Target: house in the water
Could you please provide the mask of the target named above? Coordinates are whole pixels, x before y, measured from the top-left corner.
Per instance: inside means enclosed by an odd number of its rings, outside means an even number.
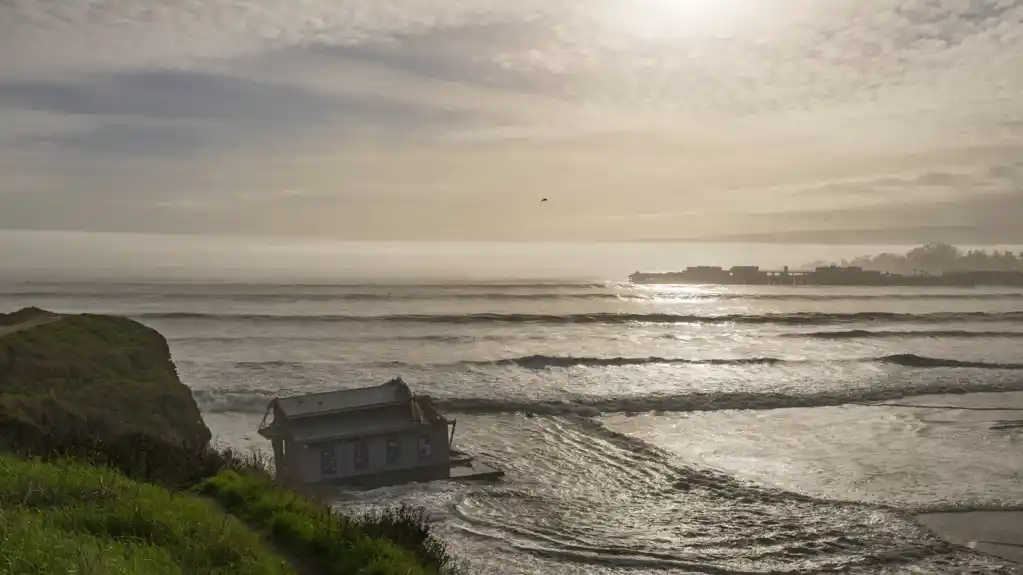
[[[428,398],[415,396],[403,380],[396,378],[381,385],[274,399],[269,405],[258,432],[272,443],[277,478],[289,483],[312,484],[334,483],[365,487],[375,487],[392,484],[454,478],[482,478],[499,477],[502,473],[477,463],[452,447],[455,422],[437,412]]]

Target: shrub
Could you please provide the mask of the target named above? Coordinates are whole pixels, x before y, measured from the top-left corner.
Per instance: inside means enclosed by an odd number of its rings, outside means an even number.
[[[265,477],[227,470],[197,485],[197,491],[216,500],[230,512],[263,530],[286,552],[304,558],[324,573],[340,575],[359,573],[416,575],[452,572],[454,565],[444,546],[430,535],[423,513],[410,507],[401,507],[370,516],[351,518],[336,512],[295,492],[274,487]]]
[[[14,432],[9,425],[4,429],[7,442],[6,449],[24,458],[34,458],[51,461],[74,459],[97,466],[114,468],[131,479],[173,487],[185,488],[214,475],[228,465],[225,453],[209,448],[196,451],[189,446],[169,442],[146,434],[136,433],[113,436],[38,433],[39,429],[32,425]]]

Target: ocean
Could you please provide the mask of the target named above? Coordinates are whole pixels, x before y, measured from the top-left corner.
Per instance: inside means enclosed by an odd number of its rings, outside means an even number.
[[[938,573],[1015,573],[1011,564],[948,545],[912,519],[925,511],[1023,508],[1023,435],[1018,425],[1023,397],[1023,292],[992,289],[740,288],[634,286],[620,282],[554,282],[361,285],[7,283],[0,290],[0,312],[31,305],[66,313],[111,313],[133,317],[166,335],[181,377],[190,387],[219,443],[239,448],[269,448],[255,430],[272,396],[375,384],[399,375],[416,390],[433,395],[446,413],[458,420],[455,444],[506,471],[506,478],[494,484],[439,483],[395,487],[341,496],[337,505],[358,511],[404,500],[427,507],[438,531],[477,573]]]

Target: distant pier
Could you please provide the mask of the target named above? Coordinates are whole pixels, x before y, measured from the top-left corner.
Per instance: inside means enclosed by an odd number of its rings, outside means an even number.
[[[659,273],[635,272],[629,276],[630,282],[638,284],[673,285],[774,285],[796,286],[801,285],[824,286],[905,286],[958,287],[999,286],[1023,287],[1023,271],[967,271],[947,272],[937,275],[924,273],[911,275],[895,274],[853,266],[828,266],[818,267],[813,270],[791,270],[787,267],[780,270],[762,269],[758,266],[738,266],[727,268],[712,266],[691,266],[682,271]]]

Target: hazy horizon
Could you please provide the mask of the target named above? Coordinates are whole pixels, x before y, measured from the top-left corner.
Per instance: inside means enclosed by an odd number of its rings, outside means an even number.
[[[694,265],[759,265],[767,267],[802,266],[816,260],[834,261],[885,252],[904,253],[915,245],[812,245],[620,242],[448,242],[343,241],[302,238],[277,238],[73,232],[0,232],[0,281],[142,281],[313,283],[449,281],[519,281],[542,280],[588,281],[625,281],[632,271],[671,271]],[[978,246],[960,245],[962,249],[978,248],[1023,251],[1023,245]]]
[[[0,229],[318,237],[351,240],[692,241],[914,245],[933,240],[959,244],[1023,243],[1023,46],[1023,0],[843,0],[825,3],[806,0],[467,1],[407,0],[274,3],[264,0],[217,0],[153,5],[139,1],[59,2],[11,0],[0,5]]]

